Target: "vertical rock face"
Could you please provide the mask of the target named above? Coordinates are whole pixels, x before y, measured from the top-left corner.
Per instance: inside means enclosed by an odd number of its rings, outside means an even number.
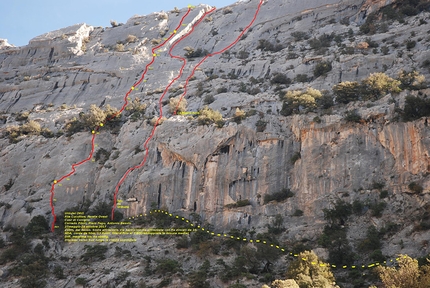
[[[406,94],[392,95],[360,107],[353,103],[335,106],[330,113],[320,116],[321,122],[314,121],[315,113],[283,117],[280,113],[282,105],[277,94],[282,91],[312,87],[329,90],[340,81],[359,81],[370,73],[385,71],[392,76],[405,67],[418,67],[430,54],[425,43],[418,43],[415,53],[399,57],[397,48],[384,55],[353,49],[368,36],[358,34],[358,26],[352,21],[349,26],[339,24],[341,19],[357,19],[359,13],[392,3],[388,1],[287,1],[270,1],[264,4],[255,23],[230,52],[212,56],[197,71],[187,90],[188,111],[197,111],[203,107],[209,94],[215,98],[208,107],[220,111],[228,122],[222,129],[212,125],[198,126],[196,121],[168,113],[168,97],[177,97],[176,91],[169,91],[161,104],[168,119],[158,127],[149,145],[147,161],[142,168],[134,170],[120,187],[119,199],[135,197],[139,200],[120,210],[127,216],[148,212],[151,207],[164,207],[172,212],[186,216],[194,212],[221,231],[254,227],[263,232],[276,214],[284,215],[288,232],[285,238],[315,240],[325,223],[322,211],[339,198],[351,203],[355,200],[376,200],[380,194],[371,187],[374,182],[384,183],[390,194],[385,220],[401,220],[403,232],[410,228],[428,208],[430,163],[429,157],[430,139],[427,117],[409,123],[391,122],[396,108],[403,108]],[[126,24],[110,28],[95,28],[82,23],[36,37],[25,47],[12,47],[0,40],[0,127],[5,136],[0,141],[0,182],[2,202],[11,204],[13,208],[0,207],[0,218],[2,225],[24,226],[31,216],[50,213],[50,183],[71,171],[71,165],[89,157],[91,149],[91,137],[88,131],[50,139],[40,136],[24,136],[19,143],[10,143],[6,136],[8,127],[21,124],[16,118],[18,112],[31,111],[29,118],[56,132],[64,129],[67,121],[88,110],[89,105],[122,107],[124,96],[151,60],[151,48],[177,26],[186,9],[168,15],[167,21],[159,13],[133,17]],[[153,126],[147,120],[159,115],[159,99],[166,85],[178,75],[182,63],[167,56],[168,47],[160,50],[143,83],[129,96],[138,98],[148,106],[143,117],[134,122],[127,118],[117,133],[102,130],[96,139],[97,149],[102,148],[112,153],[106,161],[88,161],[55,190],[55,213],[86,202],[112,201],[115,186],[128,169],[141,163],[146,153],[139,150],[151,132]],[[254,15],[257,1],[235,3],[230,7],[234,13],[218,11],[211,15],[211,20],[203,21],[190,36],[173,50],[173,55],[183,55],[185,47],[217,52],[235,40]],[[314,38],[339,32],[341,44],[328,46],[325,55],[314,55],[307,41],[295,42],[292,32],[305,32]],[[430,27],[411,22],[410,26],[392,26],[390,31],[374,36],[377,41],[387,38],[405,41],[412,30],[418,33]],[[311,80],[278,87],[272,80],[275,73],[284,73],[292,80],[299,74],[306,74]],[[289,188],[295,195],[280,203],[264,203],[264,196]],[[334,67],[326,76],[313,77],[314,67],[321,61],[330,61]],[[342,120],[345,111],[356,108],[364,121],[352,124]],[[172,87],[182,91],[181,87],[197,62],[189,59],[183,75]],[[203,4],[192,11],[186,29],[209,8]],[[280,51],[268,51],[259,47],[260,39],[284,46]],[[416,180],[424,189],[420,195],[409,195],[408,184]],[[249,112],[248,117],[237,125],[233,118],[237,107]],[[249,200],[251,205],[235,208],[225,207],[240,200]],[[428,231],[414,234],[415,240],[429,236]],[[257,132],[257,121],[265,122],[265,131]],[[303,210],[304,217],[291,217],[296,210]],[[355,50],[352,55],[340,51],[340,47]],[[259,90],[255,93],[243,92],[252,87]],[[344,36],[352,30],[356,38]],[[128,35],[136,36],[136,41],[127,40]],[[392,96],[397,104],[387,104]],[[36,209],[27,214],[28,205]],[[401,215],[412,215],[410,219],[402,219]],[[428,95],[430,91],[423,89],[420,93]],[[419,68],[427,77],[429,71]]]
[[[348,200],[361,199],[360,193],[352,192],[370,188],[374,182],[385,183],[386,187],[395,194],[400,194],[408,190],[407,184],[416,179],[420,179],[429,172],[429,133],[424,120],[410,123],[351,125],[337,123],[328,117],[323,119],[323,124],[309,124],[307,117],[297,116],[282,124],[284,132],[276,137],[274,132],[257,133],[253,130],[233,124],[222,129],[214,128],[189,128],[197,137],[191,138],[197,142],[188,141],[189,134],[179,135],[169,142],[165,135],[170,135],[185,128],[177,123],[162,124],[157,132],[156,148],[145,172],[139,173],[138,178],[131,190],[141,200],[129,211],[130,215],[147,212],[148,207],[154,202],[160,207],[186,215],[194,211],[216,227],[237,228],[249,228],[253,226],[263,226],[267,223],[266,219],[279,213],[287,217],[293,214],[296,209],[304,211],[306,221],[317,221],[323,218],[322,210],[343,196]],[[297,193],[292,199],[284,203],[262,205],[264,195],[276,192],[284,188],[288,188]],[[225,209],[225,205],[244,199],[249,199],[252,205],[234,210]],[[291,159],[296,152],[300,153],[300,158],[293,164]],[[429,184],[428,179],[422,183],[426,188]],[[160,171],[158,178],[152,171]],[[290,217],[288,221],[298,221]]]

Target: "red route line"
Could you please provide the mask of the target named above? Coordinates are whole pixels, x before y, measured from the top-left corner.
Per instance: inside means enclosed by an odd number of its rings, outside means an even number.
[[[92,157],[94,152],[95,146],[94,142],[97,134],[96,133],[103,125],[105,123],[110,120],[115,118],[118,115],[123,112],[128,103],[128,96],[134,89],[138,85],[143,81],[144,77],[147,72],[150,65],[154,63],[155,59],[155,50],[161,47],[171,39],[175,35],[177,30],[181,27],[182,23],[191,10],[189,7],[187,11],[181,19],[178,25],[174,31],[164,42],[159,45],[151,49],[153,57],[150,63],[146,65],[141,77],[129,90],[124,97],[124,103],[120,110],[116,113],[110,117],[105,119],[103,122],[92,131],[91,150],[89,156],[83,160],[77,163],[72,164],[72,171],[65,175],[55,180],[51,186],[50,193],[50,201],[51,213],[53,217],[53,221],[51,227],[51,231],[54,232],[56,220],[56,217],[54,205],[53,206],[55,191],[55,185],[58,184],[68,177],[72,175],[76,172],[75,168],[89,161]]]
[[[259,4],[253,18],[250,23],[246,26],[236,39],[235,41],[234,41],[229,45],[223,49],[219,51],[211,53],[207,55],[195,66],[190,75],[186,80],[184,87],[184,91],[179,100],[177,106],[176,106],[173,114],[175,115],[181,101],[185,95],[187,91],[187,86],[190,79],[194,74],[196,69],[208,58],[222,53],[229,49],[236,44],[245,33],[252,25],[254,23],[259,12],[262,4],[263,4],[264,0],[260,0]],[[173,56],[175,58],[179,58],[181,57]]]
[[[124,182],[129,173],[136,169],[141,168],[146,162],[149,153],[148,142],[152,139],[155,132],[157,126],[159,122],[162,117],[162,101],[169,88],[176,80],[180,78],[183,72],[184,68],[186,64],[186,59],[179,56],[175,56],[171,54],[173,48],[180,42],[190,35],[194,31],[194,27],[198,25],[203,19],[207,15],[213,12],[216,9],[214,8],[209,11],[205,12],[205,14],[193,25],[191,30],[184,36],[172,45],[172,46],[169,50],[169,54],[171,58],[179,59],[184,62],[177,77],[174,78],[167,86],[164,91],[159,100],[159,104],[160,114],[154,126],[150,135],[144,143],[145,155],[142,161],[139,165],[129,168],[120,180],[117,185],[115,189],[114,198],[114,204],[112,208],[111,215],[111,219],[114,220],[114,214],[116,206],[117,196],[119,189],[120,185]],[[264,0],[260,0],[259,4],[252,20],[232,43],[219,51],[206,55],[193,69],[190,75],[186,80],[184,87],[184,91],[180,98],[177,105],[174,110],[173,115],[175,115],[181,100],[182,100],[185,95],[187,91],[187,87],[189,80],[194,74],[197,68],[208,58],[215,55],[220,54],[224,52],[229,49],[237,43],[243,35],[252,25],[256,19],[262,4],[263,4]]]
[[[155,133],[156,128],[163,115],[162,112],[162,101],[165,95],[170,87],[175,81],[181,77],[186,64],[186,59],[182,57],[172,55],[171,52],[174,47],[187,37],[194,31],[194,27],[198,25],[204,18],[207,15],[213,12],[216,8],[212,8],[212,9],[204,13],[204,15],[194,24],[189,32],[185,35],[181,37],[178,41],[173,44],[169,50],[169,55],[174,58],[182,60],[183,64],[178,75],[173,79],[171,81],[166,87],[163,93],[159,99],[159,104],[160,114],[156,121],[150,134],[145,142],[143,146],[145,150],[145,154],[142,161],[139,165],[129,168],[125,173],[116,186],[114,195],[113,199],[114,203],[111,213],[111,219],[114,220],[114,214],[117,204],[117,196],[119,192],[120,185],[124,182],[129,173],[136,169],[143,167],[146,162],[149,152],[148,143],[153,137]],[[176,110],[175,108],[174,114],[176,114]]]
[[[189,13],[192,10],[189,8],[186,14],[182,17],[180,22],[169,38],[167,38],[163,43],[151,49],[153,56],[151,62],[145,66],[145,69],[140,79],[129,90],[124,97],[124,103],[121,109],[94,129],[92,132],[91,148],[90,155],[85,159],[72,165],[72,171],[57,180],[55,180],[51,187],[50,194],[51,192],[50,202],[53,218],[51,229],[52,233],[55,230],[56,216],[53,203],[55,192],[55,184],[58,184],[66,178],[74,174],[76,170],[75,168],[89,161],[92,157],[95,147],[94,143],[97,131],[103,126],[103,124],[119,115],[124,110],[128,103],[128,96],[134,89],[138,85],[143,81],[144,77],[148,70],[148,67],[155,61],[155,50],[161,47],[174,36],[176,32],[181,26],[184,19]],[[172,55],[171,53],[173,48],[192,33],[194,29],[203,19],[207,15],[213,12],[216,9],[214,8],[209,11],[205,12],[203,16],[193,25],[191,30],[187,34],[183,36],[176,42],[172,46],[169,50],[169,55],[173,58],[182,60],[183,64],[177,77],[174,78],[166,87],[159,100],[160,114],[152,130],[150,135],[144,143],[145,155],[142,161],[139,165],[129,168],[124,174],[116,186],[114,196],[114,204],[112,208],[112,213],[111,218],[114,219],[114,213],[117,202],[117,193],[118,195],[120,185],[124,182],[129,173],[136,169],[141,168],[146,162],[149,153],[148,144],[153,137],[157,126],[162,117],[162,101],[169,88],[175,81],[181,77],[186,64],[186,59],[182,57]],[[193,76],[197,68],[208,58],[224,52],[234,46],[255,21],[264,0],[260,0],[259,4],[252,20],[233,42],[222,50],[206,55],[193,69],[184,86],[184,92],[181,96],[177,106],[172,114],[175,115],[180,102],[187,92],[187,86],[191,77]]]

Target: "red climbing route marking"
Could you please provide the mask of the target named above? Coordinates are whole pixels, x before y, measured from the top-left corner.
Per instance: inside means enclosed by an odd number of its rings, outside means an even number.
[[[74,174],[76,171],[76,167],[77,167],[91,160],[94,152],[95,145],[94,143],[96,135],[99,135],[98,131],[102,125],[101,125],[92,130],[91,146],[91,150],[89,156],[83,160],[77,163],[71,165],[72,170],[67,174],[59,178],[54,180],[50,190],[50,202],[51,212],[53,219],[51,226],[51,231],[54,232],[56,220],[55,208],[54,207],[55,185],[59,184],[63,180]],[[122,112],[128,104],[129,95],[134,89],[134,87],[138,86],[143,80],[145,75],[149,69],[150,65],[154,63],[155,57],[153,56],[151,61],[146,65],[141,77],[124,96],[124,103],[120,110],[109,118],[105,119],[103,123],[112,120]],[[152,49],[152,55],[156,49],[158,49],[164,45],[172,38],[174,34],[168,38],[160,44]],[[184,20],[188,15],[192,9],[188,9],[187,11],[181,19],[178,25],[175,30],[179,29]]]
[[[75,168],[91,160],[94,153],[96,135],[99,134],[100,127],[103,127],[105,122],[112,120],[122,112],[128,104],[130,99],[129,95],[142,81],[145,82],[144,77],[148,70],[152,70],[151,65],[155,62],[155,57],[159,56],[154,52],[167,43],[170,39],[174,37],[177,32],[182,25],[184,20],[194,6],[189,5],[187,11],[181,19],[178,25],[168,38],[164,38],[164,42],[152,48],[151,52],[153,57],[151,61],[146,65],[141,77],[136,83],[134,83],[124,97],[124,104],[118,112],[107,118],[92,131],[91,146],[91,150],[88,157],[77,163],[72,164],[72,170],[67,174],[53,181],[50,192],[51,193],[50,202],[53,218],[51,229],[51,231],[54,231],[56,221],[56,217],[54,205],[53,205],[55,193],[55,185],[59,184],[61,186],[60,182],[77,172]],[[169,51],[170,57],[183,61],[183,64],[177,77],[174,78],[166,87],[159,100],[159,104],[160,114],[156,121],[148,138],[144,143],[145,154],[142,162],[138,165],[128,169],[121,178],[115,188],[111,219],[114,219],[114,212],[116,207],[119,188],[132,170],[141,168],[146,162],[149,153],[148,144],[153,137],[157,126],[162,117],[162,101],[165,95],[172,84],[181,77],[186,64],[186,59],[179,56],[175,56],[171,54],[173,48],[192,33],[197,25],[203,20],[205,16],[213,12],[216,8],[212,8],[211,10],[205,12],[199,20],[192,26],[191,30],[172,45]],[[209,57],[222,53],[235,45],[254,22],[264,1],[261,0],[251,22],[230,45],[219,51],[206,55],[193,69],[184,86],[184,93],[182,94],[178,103],[182,100],[186,93],[188,84],[190,79],[194,74],[197,68]],[[178,108],[177,105],[173,113],[175,115]]]

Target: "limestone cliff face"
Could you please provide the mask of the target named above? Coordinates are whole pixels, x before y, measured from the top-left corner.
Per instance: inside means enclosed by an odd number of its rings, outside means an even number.
[[[358,81],[370,73],[384,71],[392,76],[405,67],[416,67],[430,56],[426,41],[418,42],[414,52],[400,57],[395,47],[386,55],[358,50],[352,55],[340,53],[339,47],[332,45],[324,56],[314,54],[304,41],[296,43],[291,32],[305,31],[316,37],[333,32],[346,33],[351,28],[357,37],[341,40],[345,47],[354,47],[367,36],[357,34],[358,26],[353,21],[362,10],[387,4],[391,1],[320,1],[266,1],[252,29],[231,51],[231,55],[224,54],[211,57],[195,74],[196,80],[190,82],[187,97],[189,111],[196,111],[204,105],[197,83],[202,83],[204,92],[216,98],[208,107],[221,111],[227,122],[226,127],[200,126],[182,116],[171,116],[167,111],[167,102],[163,103],[163,114],[169,118],[158,127],[149,148],[147,161],[143,168],[133,171],[120,188],[119,198],[136,197],[138,201],[121,210],[127,217],[146,212],[154,205],[185,216],[195,212],[219,231],[256,227],[262,232],[276,214],[284,215],[287,232],[284,239],[316,239],[325,223],[322,209],[329,208],[337,198],[347,201],[379,199],[378,191],[371,189],[373,182],[383,182],[389,192],[388,205],[381,220],[368,217],[351,224],[351,238],[364,237],[364,223],[370,221],[380,228],[385,220],[398,221],[402,226],[397,235],[386,242],[387,253],[394,254],[402,251],[394,243],[395,237],[402,237],[413,254],[429,253],[428,247],[423,248],[420,241],[430,238],[429,232],[416,232],[411,236],[413,226],[428,209],[430,182],[430,134],[426,118],[406,123],[392,121],[396,108],[402,108],[407,92],[387,96],[366,107],[353,103],[333,108],[332,114],[320,115],[321,123],[314,122],[315,113],[285,117],[279,114],[282,104],[270,79],[275,72],[282,72],[292,79],[298,74],[312,75],[315,64],[322,60],[331,61],[333,68],[326,77],[318,77],[307,83],[292,83],[289,89],[301,89],[309,86],[319,89],[329,89],[340,81]],[[55,132],[63,128],[68,120],[88,110],[89,105],[121,107],[125,93],[140,76],[143,68],[150,60],[151,40],[161,38],[160,31],[174,28],[186,10],[182,9],[179,14],[169,12],[167,20],[159,13],[131,18],[126,24],[113,28],[92,27],[82,23],[37,37],[24,47],[0,46],[0,109],[3,113],[1,129],[17,124],[14,113],[26,110],[31,112],[29,117]],[[70,137],[47,138],[40,136],[26,137],[14,145],[6,138],[0,139],[0,169],[1,201],[12,205],[0,207],[1,226],[23,226],[35,215],[49,215],[50,182],[71,171],[71,165],[88,157],[92,145],[89,132],[79,132]],[[94,202],[111,200],[115,186],[128,168],[140,164],[145,154],[134,148],[141,146],[150,134],[152,127],[145,118],[133,123],[127,119],[116,135],[104,130],[96,138],[97,147],[112,152],[105,164],[90,161],[76,169],[76,173],[55,189],[55,212],[59,213],[86,200]],[[233,41],[250,20],[257,5],[256,1],[231,5],[233,13],[213,12],[212,19],[196,27],[196,31],[172,52],[183,56],[185,47],[206,49],[210,52],[217,51]],[[131,96],[139,98],[148,105],[144,116],[148,119],[158,114],[159,91],[177,75],[181,63],[168,57],[165,49],[161,51],[144,82]],[[389,31],[372,36],[375,42],[386,38],[404,42],[412,30],[420,35],[430,27],[411,20],[409,25],[391,24]],[[263,203],[264,195],[276,192],[287,187],[296,195],[282,203]],[[291,47],[275,52],[267,52],[257,49],[260,38]],[[251,84],[250,77],[263,79],[262,83],[255,84],[260,90],[255,96],[239,90],[240,82]],[[258,112],[238,125],[231,120],[237,107]],[[344,112],[356,108],[364,120],[361,124],[349,124],[342,120]],[[425,189],[421,195],[410,194],[407,185],[413,181],[417,182]],[[190,21],[197,19],[209,7],[201,5],[190,13]],[[252,205],[228,209],[224,206],[247,198]],[[189,61],[183,76],[173,87],[183,83],[197,61]],[[255,131],[258,119],[268,123],[263,133]],[[232,55],[241,51],[249,52],[249,57],[243,60]],[[117,41],[123,41],[126,52],[115,51]],[[138,36],[135,42],[124,42],[128,34]],[[344,18],[352,19],[349,27],[338,23]],[[296,210],[303,210],[304,217],[291,217]],[[225,73],[236,77],[207,78]],[[226,87],[228,92],[214,93],[220,87]],[[63,103],[72,109],[58,109]],[[387,104],[392,96],[397,104]],[[301,157],[296,161],[291,161],[299,152]],[[36,208],[27,214],[27,206]],[[14,184],[8,189],[3,185]]]

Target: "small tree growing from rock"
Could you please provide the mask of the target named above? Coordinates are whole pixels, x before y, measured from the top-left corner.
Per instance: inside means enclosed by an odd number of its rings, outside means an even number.
[[[85,127],[86,126],[92,128],[99,125],[106,119],[106,114],[103,110],[96,106],[97,105],[92,104],[90,107],[90,110],[88,114],[83,114],[82,117],[82,121]]]
[[[330,62],[326,61],[323,61],[319,63],[315,66],[313,73],[316,78],[320,76],[326,76],[326,74],[332,70],[332,65]]]
[[[220,112],[216,111],[205,106],[202,110],[199,111],[199,116],[197,119],[199,124],[202,125],[208,125],[212,123],[216,123],[223,120],[223,118]]]
[[[381,72],[376,72],[378,73],[373,73],[363,80],[362,81],[362,91],[364,100],[374,100],[378,99],[386,93],[397,93],[401,91],[400,86],[400,81],[394,79]]]
[[[170,98],[169,103],[169,110],[172,115],[175,111],[176,113],[180,112],[185,112],[187,107],[187,102],[185,98],[179,99],[181,98]]]

